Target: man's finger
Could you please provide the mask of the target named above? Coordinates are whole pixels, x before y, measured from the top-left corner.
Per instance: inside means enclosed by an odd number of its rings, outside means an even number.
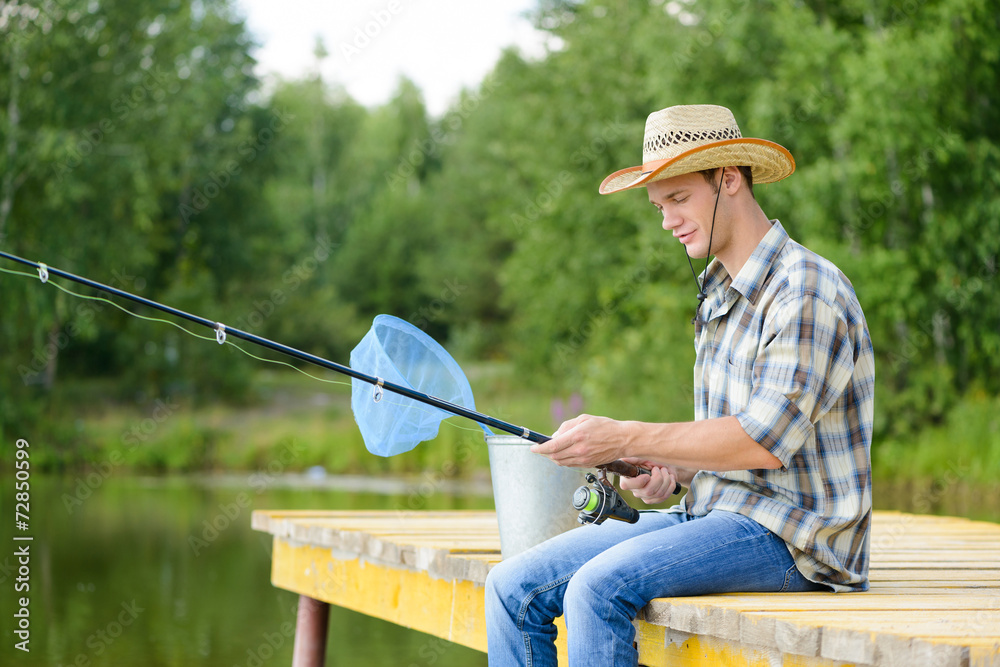
[[[530,451],[534,453],[545,455],[547,456],[555,451],[551,444],[552,440],[542,443],[536,443],[530,446]]]
[[[554,437],[562,435],[571,430],[584,420],[590,415],[582,414],[570,419],[562,422],[553,435]]]
[[[652,478],[648,475],[643,474],[633,478],[623,477],[620,478],[620,483],[622,488],[628,490],[637,491],[648,485]]]
[[[557,431],[550,440],[543,443],[535,443],[530,447],[530,451],[548,456],[558,452],[566,448],[569,443],[565,440],[564,436]]]

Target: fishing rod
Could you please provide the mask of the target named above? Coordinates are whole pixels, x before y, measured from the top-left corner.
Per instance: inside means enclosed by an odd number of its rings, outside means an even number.
[[[349,367],[271,340],[157,302],[62,270],[0,251],[0,257],[37,269],[42,283],[46,282],[51,274],[131,301],[195,323],[215,331],[217,341],[222,345],[228,335],[353,378],[456,415],[536,443],[542,443],[552,440],[550,436],[510,423],[431,395],[356,370]],[[629,477],[650,473],[648,469],[620,460],[594,467]]]

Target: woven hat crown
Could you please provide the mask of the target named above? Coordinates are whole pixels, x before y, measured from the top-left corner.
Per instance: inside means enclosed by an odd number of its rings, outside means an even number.
[[[643,164],[612,173],[601,183],[600,192],[605,194],[647,185],[652,182],[707,169],[730,166],[746,166],[751,168],[754,183],[771,183],[782,179],[794,172],[795,164],[790,153],[783,147],[767,140],[743,137],[732,112],[727,108],[716,105],[679,105],[656,111],[647,117],[643,140]]]
[[[670,107],[649,115],[645,127],[643,146],[643,163],[672,158],[697,146],[702,146],[722,140],[742,138],[741,133],[735,118],[730,110],[724,107],[713,105],[686,105]]]

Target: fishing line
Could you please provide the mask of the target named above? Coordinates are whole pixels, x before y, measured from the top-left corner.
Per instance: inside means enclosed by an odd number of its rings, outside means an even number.
[[[50,284],[65,293],[81,299],[106,303],[131,316],[144,321],[168,324],[197,339],[209,341],[218,341],[218,336],[206,336],[190,330],[175,322],[161,318],[142,315],[126,308],[115,302],[103,297],[83,294],[75,292],[63,286],[46,276],[45,283]],[[326,383],[351,387],[350,382],[319,377],[284,361],[266,358],[256,355],[227,339],[224,344],[232,347],[251,358],[260,361],[290,368],[314,380]],[[39,275],[4,268],[0,266],[0,272],[29,278],[33,280],[38,279]],[[449,426],[462,430],[480,432],[478,428],[465,427],[450,421],[445,421]],[[388,401],[387,404],[397,407],[411,407],[398,402]],[[430,409],[416,404],[413,408],[432,413]]]
[[[468,382],[458,365],[439,344],[408,322],[386,315],[376,317],[371,330],[352,352],[352,366],[337,363],[265,338],[172,307],[71,273],[0,251],[0,257],[35,268],[42,283],[47,283],[52,274],[109,295],[116,296],[214,330],[216,343],[223,344],[231,336],[347,376],[352,378],[352,409],[368,450],[376,455],[387,456],[411,450],[420,442],[429,440],[438,433],[438,425],[447,419],[423,407],[428,406],[445,415],[465,417],[480,424],[488,437],[491,427],[536,443],[548,442],[552,437],[476,411]],[[127,314],[147,321],[166,322],[191,335],[203,340],[213,340],[195,333],[171,321],[137,314],[105,298],[79,294],[54,283],[61,291],[80,298],[108,303]],[[644,468],[619,459],[595,467],[631,477],[651,473]],[[438,375],[426,384],[421,377],[416,383],[399,370],[417,362],[407,373],[421,369],[424,360],[439,364]],[[410,342],[406,351],[417,355],[391,357],[385,350],[384,343],[393,338],[390,328]],[[258,357],[237,346],[232,346],[254,359],[291,367],[310,378],[336,384],[340,382],[320,378],[284,362]],[[432,386],[443,389],[442,395],[454,396],[453,401],[416,390],[417,385],[423,387]],[[408,403],[382,403],[383,389],[412,402]],[[395,381],[357,370],[362,368],[384,368]],[[364,401],[358,387],[361,382],[374,386],[370,399]],[[372,409],[376,405],[383,408],[389,405],[400,407],[395,417],[386,418],[386,411]],[[0,268],[2,272],[33,278],[32,274]],[[421,412],[426,416],[422,423],[410,417]],[[390,430],[380,433],[383,426],[388,426]],[[354,352],[359,352],[356,366]],[[472,430],[451,424],[463,430]],[[435,418],[426,419],[428,413]]]

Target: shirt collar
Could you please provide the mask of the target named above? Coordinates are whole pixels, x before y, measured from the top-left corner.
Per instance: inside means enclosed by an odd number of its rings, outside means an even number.
[[[743,295],[751,304],[755,304],[764,286],[775,259],[789,238],[787,234],[778,220],[772,220],[772,227],[765,235],[731,284],[731,288]]]
[[[706,304],[706,319],[712,319],[723,316],[741,295],[749,300],[751,304],[755,304],[765,284],[776,256],[790,238],[778,220],[771,220],[772,226],[759,243],[734,280],[717,257],[712,260],[703,275],[705,292],[708,296]]]

